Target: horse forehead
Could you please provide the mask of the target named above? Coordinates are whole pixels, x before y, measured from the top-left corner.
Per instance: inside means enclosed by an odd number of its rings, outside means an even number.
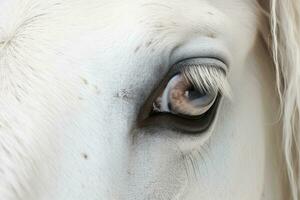
[[[226,32],[227,27],[240,26],[243,28],[247,24],[249,30],[255,26],[256,26],[256,8],[253,0],[248,0],[244,1],[238,0],[227,0],[223,1],[215,0],[206,1],[192,0],[183,1],[177,0],[170,1],[164,0],[150,0],[146,1],[134,0],[129,1],[112,1],[107,4],[104,3],[98,8],[104,11],[99,15],[105,15],[108,20],[103,20],[104,24],[111,27],[116,27],[119,23],[126,27],[133,26],[138,27],[139,31],[143,31],[148,35],[152,34],[155,36],[167,36],[177,35],[181,33],[184,34],[205,34],[211,37],[216,37],[217,34],[221,32]]]
[[[44,25],[50,21],[49,28],[54,28],[52,32],[55,31],[55,26],[74,25],[74,21],[78,25],[82,25],[82,29],[88,26],[95,26],[92,28],[100,28],[109,27],[114,28],[121,24],[123,28],[126,26],[138,25],[142,26],[139,30],[144,30],[155,35],[162,33],[170,33],[175,30],[178,35],[178,30],[201,31],[209,32],[208,34],[213,35],[213,32],[217,32],[214,27],[219,24],[226,24],[226,19],[235,17],[234,14],[249,13],[253,12],[249,3],[253,1],[227,0],[222,2],[217,0],[206,1],[190,0],[185,1],[175,0],[171,1],[163,0],[149,0],[145,1],[135,0],[122,1],[116,0],[106,0],[98,1],[94,0],[84,1],[79,1],[75,3],[68,1],[55,0],[50,2],[44,1],[31,0],[25,1],[14,0],[12,1],[3,1],[1,6],[0,31],[0,39],[5,37],[10,32],[22,32],[23,28]],[[240,13],[238,10],[244,10]],[[57,19],[64,18],[61,20]]]

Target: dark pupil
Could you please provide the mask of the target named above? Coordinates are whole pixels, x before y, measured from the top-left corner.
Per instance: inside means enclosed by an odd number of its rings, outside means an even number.
[[[191,101],[192,100],[198,99],[207,95],[204,91],[200,91],[195,89],[196,88],[192,87],[188,90],[188,97]]]

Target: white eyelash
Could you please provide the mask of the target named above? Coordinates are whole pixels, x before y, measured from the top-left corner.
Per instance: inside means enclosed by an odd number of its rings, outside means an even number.
[[[215,93],[219,92],[223,95],[229,98],[231,98],[231,91],[230,86],[226,77],[224,70],[220,68],[213,65],[200,65],[194,64],[196,65],[190,65],[183,68],[181,72],[186,79],[196,88],[201,91],[208,92],[215,92]]]

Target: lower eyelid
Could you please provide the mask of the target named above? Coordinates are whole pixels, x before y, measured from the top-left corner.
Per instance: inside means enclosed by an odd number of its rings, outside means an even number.
[[[161,128],[173,130],[177,132],[179,131],[182,134],[200,134],[206,131],[210,128],[210,126],[214,120],[216,115],[221,98],[222,97],[219,93],[213,105],[209,110],[209,111],[202,115],[196,118],[192,117],[186,117],[165,113],[151,115],[147,118],[141,121],[139,121],[138,126],[140,128]]]

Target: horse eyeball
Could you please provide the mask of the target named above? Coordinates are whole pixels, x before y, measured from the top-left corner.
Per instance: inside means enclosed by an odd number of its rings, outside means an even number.
[[[156,112],[165,112],[174,114],[179,115],[190,116],[194,117],[195,116],[199,116],[203,114],[209,110],[213,104],[218,94],[198,90],[194,88],[188,80],[181,74],[177,74],[171,78],[166,87],[160,96],[156,100],[153,105],[153,110]]]

